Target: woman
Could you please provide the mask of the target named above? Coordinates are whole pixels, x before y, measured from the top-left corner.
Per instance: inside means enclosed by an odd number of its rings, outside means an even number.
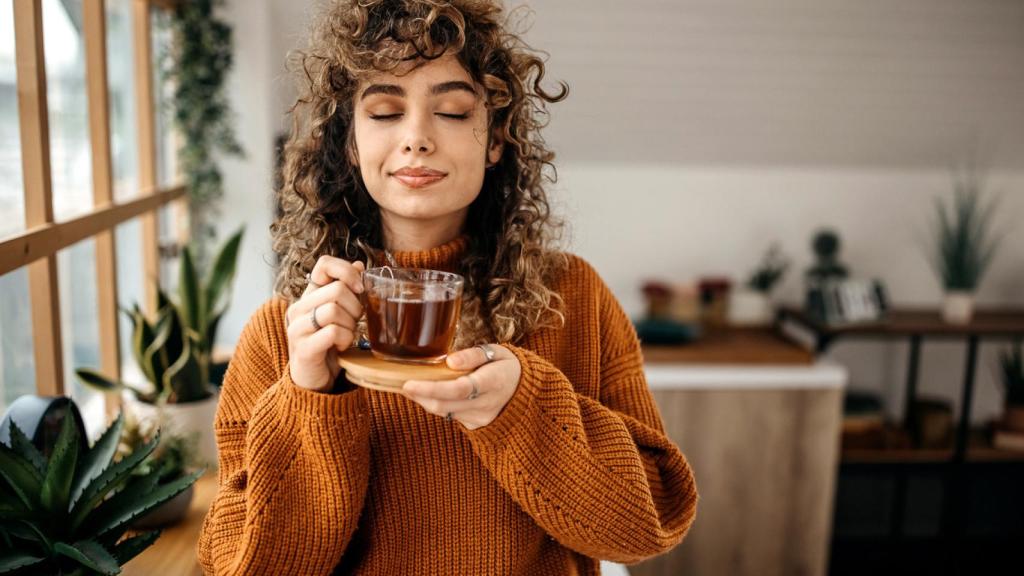
[[[597,574],[598,558],[633,563],[668,550],[682,540],[695,517],[697,490],[687,460],[666,436],[643,375],[640,347],[629,320],[596,272],[580,258],[551,249],[553,230],[541,176],[553,157],[540,136],[545,104],[565,98],[542,90],[543,63],[501,25],[498,2],[461,0],[351,0],[333,3],[320,18],[303,62],[305,90],[293,110],[297,121],[286,154],[280,216],[271,229],[281,264],[276,297],[257,311],[243,331],[224,384],[215,425],[220,453],[219,492],[205,520],[198,551],[207,574]],[[334,358],[357,340],[362,270],[378,263],[455,271],[466,277],[466,296],[456,349],[446,362],[471,375],[447,382],[407,382],[401,394],[375,392],[347,384]]]

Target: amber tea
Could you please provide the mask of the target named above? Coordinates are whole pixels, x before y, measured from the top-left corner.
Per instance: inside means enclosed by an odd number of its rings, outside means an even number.
[[[405,362],[436,363],[443,361],[455,340],[461,308],[462,277],[455,274],[430,270],[382,267],[369,270],[364,274],[366,325],[372,353],[382,359]]]

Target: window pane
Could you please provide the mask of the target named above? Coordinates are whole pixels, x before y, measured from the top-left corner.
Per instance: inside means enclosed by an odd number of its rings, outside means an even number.
[[[89,140],[81,0],[42,0],[44,45],[49,115],[50,147],[54,216],[59,222],[92,210],[93,205],[91,189],[91,157]]]
[[[20,140],[20,130],[17,105],[15,43],[13,17],[13,0],[0,0],[0,238],[7,237],[24,230],[24,208]]]
[[[35,394],[35,372],[33,346],[33,331],[29,293],[27,268],[21,268],[0,277],[0,414],[4,411],[7,405],[22,394]]]
[[[136,110],[134,87],[132,16],[132,0],[106,0],[107,59],[112,162],[114,181],[114,198],[118,203],[138,196],[138,171]]]
[[[81,367],[99,368],[100,363],[99,328],[95,248],[95,241],[90,238],[58,252],[57,258],[65,380],[65,390],[76,401],[85,421],[91,437],[104,425],[104,399],[102,394],[84,386],[74,375],[74,369]]]
[[[144,272],[141,245],[141,223],[139,219],[134,219],[118,226],[115,231],[115,238],[117,257],[118,306],[122,309],[131,309],[136,303],[144,309]],[[132,323],[126,314],[119,313],[119,332],[122,379],[127,382],[144,383],[144,377],[139,368],[132,350]]]
[[[167,70],[172,36],[168,13],[163,10],[151,10],[154,89],[156,120],[157,185],[161,188],[171,187],[180,183],[177,172],[177,143],[172,126],[173,108],[173,85],[167,77]]]

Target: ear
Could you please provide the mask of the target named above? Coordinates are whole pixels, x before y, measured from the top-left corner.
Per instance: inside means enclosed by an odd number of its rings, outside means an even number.
[[[486,164],[487,168],[491,168],[499,162],[503,153],[504,147],[504,142],[500,136],[495,132],[492,135],[487,152],[487,162]]]

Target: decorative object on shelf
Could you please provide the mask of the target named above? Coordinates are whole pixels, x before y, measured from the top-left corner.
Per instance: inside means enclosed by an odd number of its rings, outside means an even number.
[[[133,354],[149,385],[115,381],[92,369],[78,368],[76,375],[86,384],[102,391],[121,393],[127,405],[141,418],[157,418],[165,431],[171,435],[187,436],[195,431],[199,433],[199,456],[208,466],[215,466],[217,462],[216,442],[212,426],[217,404],[216,388],[210,384],[211,353],[219,323],[230,303],[230,293],[243,231],[239,230],[220,249],[209,272],[203,280],[197,272],[189,248],[185,247],[180,262],[177,302],[171,300],[163,291],[159,290],[159,311],[156,323],[150,323],[137,305],[128,313],[133,323]]]
[[[729,305],[729,322],[734,325],[741,326],[765,326],[771,323],[774,316],[774,312],[771,300],[771,292],[784,275],[790,264],[788,260],[782,253],[778,244],[773,244],[764,255],[760,264],[747,281],[746,285],[733,291],[731,297]]]
[[[884,283],[879,280],[850,278],[848,270],[839,260],[840,240],[838,235],[830,230],[822,230],[815,235],[812,245],[817,262],[805,273],[807,288],[805,300],[805,309],[812,316],[829,325],[844,325],[880,321],[889,307],[888,298]]]
[[[73,402],[67,401],[61,410],[47,410],[47,420],[38,424],[45,429],[58,428],[56,436],[46,433],[41,434],[42,443],[37,443],[19,428],[16,403],[11,406],[1,426],[8,441],[0,445],[0,506],[4,518],[0,525],[0,537],[7,545],[0,549],[0,572],[23,574],[119,574],[121,566],[151,545],[160,536],[158,530],[125,537],[133,521],[189,488],[200,475],[201,471],[164,483],[160,481],[159,470],[136,476],[131,475],[153,451],[159,441],[153,440],[115,462],[114,457],[123,424],[120,415],[92,446],[88,447],[80,426],[80,417]]]
[[[1005,393],[1004,398],[1004,411],[1000,422],[994,428],[993,445],[999,448],[1019,450],[1024,450],[1024,354],[1022,341],[1017,340],[1012,347],[1002,352],[1000,356],[1001,379]]]
[[[641,341],[647,344],[681,344],[697,339],[701,335],[700,323],[701,307],[697,287],[690,283],[671,284],[656,280],[644,282],[642,289],[647,306],[646,317],[634,321],[634,326]]]
[[[181,137],[178,153],[181,171],[185,177],[189,199],[189,218],[197,262],[205,267],[216,236],[216,222],[220,212],[220,202],[223,196],[222,174],[216,161],[226,155],[243,156],[244,152],[235,135],[234,119],[226,89],[228,76],[233,63],[232,30],[230,24],[216,15],[215,11],[224,4],[223,0],[192,0],[173,4],[168,23],[172,37],[168,54],[161,54],[161,66],[173,91],[171,102],[174,127]]]
[[[936,218],[933,224],[933,244],[929,260],[942,283],[944,294],[942,309],[943,319],[949,324],[968,324],[973,316],[975,292],[994,258],[1000,240],[993,235],[993,219],[998,203],[982,204],[982,184],[974,169],[969,169],[964,175],[954,175],[954,194],[951,205],[944,202],[939,198],[935,198]]]
[[[701,313],[702,324],[709,327],[722,327],[728,324],[730,294],[732,287],[732,282],[729,278],[721,277],[704,277],[699,280],[698,285],[702,312]]]
[[[912,419],[914,428],[910,432],[917,446],[926,449],[943,449],[952,446],[954,425],[953,424],[953,409],[951,403],[945,399],[922,397],[915,398],[912,408],[913,414]]]
[[[862,391],[848,390],[844,396],[842,431],[842,446],[843,450],[858,449],[876,449],[884,447],[884,431],[885,421],[882,403],[877,394]]]

